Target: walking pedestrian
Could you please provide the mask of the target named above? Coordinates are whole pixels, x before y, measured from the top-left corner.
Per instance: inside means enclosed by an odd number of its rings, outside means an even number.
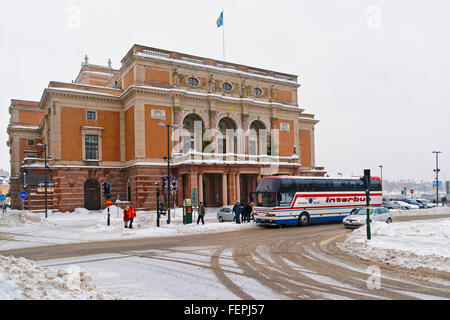
[[[201,219],[203,225],[205,224],[204,221],[205,211],[206,213],[205,206],[204,207],[203,202],[200,202],[198,209],[198,216],[197,223],[198,225]]]
[[[136,213],[135,209],[132,205],[131,203],[130,205],[127,212],[128,212],[129,222],[130,220],[128,228],[131,229],[133,229],[132,225],[135,217],[136,217]]]
[[[251,207],[250,203],[246,203],[244,209],[245,214],[245,218],[247,222],[250,222],[250,218],[252,211],[252,205]]]
[[[2,213],[5,214],[6,212],[7,204],[5,203],[3,203],[2,208]]]
[[[441,201],[443,206],[447,206],[447,197],[445,196],[443,197],[442,197]]]
[[[239,209],[240,207],[240,215],[241,219],[240,219],[243,224],[246,221],[245,216],[245,202],[241,201],[240,204]]]
[[[123,211],[123,215],[124,227],[127,228],[128,228],[129,219],[128,212],[129,206],[126,206]]]
[[[235,205],[233,207],[233,211],[235,215],[235,220],[237,224],[240,224],[240,206],[239,201],[236,201]]]

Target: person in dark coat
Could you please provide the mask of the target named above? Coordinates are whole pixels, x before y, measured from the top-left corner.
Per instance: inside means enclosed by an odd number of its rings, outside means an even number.
[[[242,219],[240,219],[243,224],[246,221],[245,216],[245,202],[241,201],[240,204],[240,218]]]
[[[204,205],[203,202],[200,202],[198,209],[198,216],[197,223],[198,225],[201,219],[203,225],[205,224],[204,222],[204,218],[206,210]]]
[[[253,209],[250,203],[246,203],[244,208],[245,218],[247,222],[250,222],[251,212],[252,214],[252,209]]]
[[[237,224],[240,224],[240,206],[239,201],[236,201],[235,205],[233,207],[233,211],[235,215],[235,220]]]

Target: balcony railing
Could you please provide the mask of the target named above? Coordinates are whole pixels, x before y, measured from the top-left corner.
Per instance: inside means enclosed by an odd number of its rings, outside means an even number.
[[[40,167],[44,167],[45,160],[44,158],[26,157],[25,157],[22,164],[31,167],[29,166]],[[51,160],[52,162],[52,158],[47,158],[47,166]]]
[[[294,154],[291,156],[276,156],[263,154],[257,155],[230,153],[209,153],[196,151],[192,149],[184,153],[173,153],[173,164],[192,163],[213,163],[234,164],[232,163],[241,164],[281,164],[279,165],[288,164],[296,164],[300,165],[299,161],[300,159],[298,155]]]

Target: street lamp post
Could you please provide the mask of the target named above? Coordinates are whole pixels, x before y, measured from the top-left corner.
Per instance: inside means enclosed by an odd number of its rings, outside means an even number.
[[[47,145],[45,144],[38,143],[37,146],[43,147],[44,151],[44,185],[45,203],[45,218],[49,217],[48,216],[48,207],[47,188],[48,183],[47,170]]]
[[[167,127],[167,186],[168,206],[167,204],[168,215],[167,224],[170,224],[170,128],[176,128],[179,126],[168,124],[160,123],[159,122],[158,127]]]
[[[436,172],[436,204],[439,205],[439,177],[438,179],[440,169],[438,167],[438,157],[439,153],[443,153],[440,151],[434,151],[431,153],[435,153],[436,159],[436,169],[434,170],[432,170]]]
[[[379,166],[380,170],[380,174],[381,184],[383,181],[383,165],[381,164]]]
[[[159,199],[160,193],[159,184],[156,180],[155,184],[156,188],[157,206],[157,227],[160,227],[160,218],[159,203]]]

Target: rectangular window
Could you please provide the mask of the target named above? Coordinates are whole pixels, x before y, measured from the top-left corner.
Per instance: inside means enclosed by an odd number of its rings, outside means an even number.
[[[87,111],[87,120],[96,120],[96,112],[94,111]]]
[[[24,157],[27,158],[37,158],[37,151],[24,151]]]
[[[96,135],[86,135],[85,138],[85,148],[86,160],[98,160],[98,136]]]

